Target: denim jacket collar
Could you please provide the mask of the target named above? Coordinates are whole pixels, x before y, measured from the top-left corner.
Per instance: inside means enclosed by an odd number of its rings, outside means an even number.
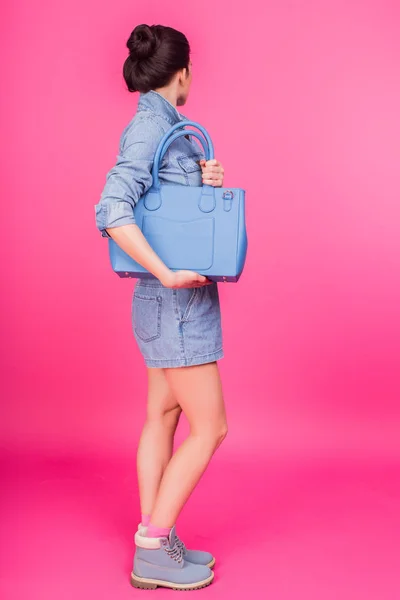
[[[152,90],[148,92],[140,94],[137,111],[147,110],[150,111],[169,122],[172,126],[173,125],[183,120],[187,120],[169,101],[156,91]]]

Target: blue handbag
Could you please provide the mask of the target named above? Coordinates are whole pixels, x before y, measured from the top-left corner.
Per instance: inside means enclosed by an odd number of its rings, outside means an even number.
[[[175,124],[162,138],[156,151],[152,172],[153,183],[150,189],[138,201],[134,209],[135,220],[151,247],[171,270],[193,270],[214,281],[237,282],[243,270],[247,251],[247,239],[245,219],[245,190],[237,188],[216,188],[207,184],[198,187],[179,185],[161,185],[159,178],[159,170],[162,159],[171,144],[180,137],[189,134],[197,138],[201,142],[207,160],[214,158],[214,149],[210,136],[203,127],[192,121]],[[121,277],[149,278],[153,276],[120,248],[113,239],[109,239],[109,253],[113,270]],[[197,131],[184,129],[187,125],[199,130],[203,135]]]

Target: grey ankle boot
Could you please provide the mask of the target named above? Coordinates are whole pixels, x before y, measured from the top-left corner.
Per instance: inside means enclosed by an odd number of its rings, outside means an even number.
[[[155,589],[159,586],[179,590],[194,590],[208,586],[214,578],[214,574],[207,566],[190,563],[184,559],[182,547],[177,544],[174,529],[168,538],[148,538],[137,532],[135,538],[136,550],[134,560],[134,566],[131,576],[131,582],[134,587],[144,589]]]
[[[185,560],[194,564],[203,565],[213,568],[215,564],[215,559],[211,553],[203,551],[197,550],[193,550],[187,549],[184,543],[180,539],[176,533],[174,525],[173,529],[177,545],[181,548],[183,552],[183,556]],[[148,528],[139,523],[138,528],[138,533],[143,536],[146,536],[147,530]]]

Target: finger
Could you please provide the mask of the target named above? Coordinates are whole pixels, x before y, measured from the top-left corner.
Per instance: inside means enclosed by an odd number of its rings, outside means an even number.
[[[210,185],[216,187],[222,187],[223,183],[223,181],[219,179],[218,180],[208,179],[203,179],[203,184]]]
[[[206,160],[206,164],[209,166],[216,166],[220,165],[219,161],[215,159],[211,159],[207,161]]]
[[[223,174],[224,172],[225,171],[221,168],[223,167],[207,167],[207,166],[202,169],[203,170],[203,174],[207,173],[214,174]]]
[[[222,165],[218,164],[219,165],[211,165],[206,163],[204,167],[204,170],[208,170],[211,172],[221,172],[223,169]]]
[[[203,179],[212,179],[216,180],[217,179],[222,180],[223,178],[221,173],[203,173],[202,175]]]
[[[223,173],[219,172],[207,172],[207,171],[202,173],[202,177],[204,178],[213,179],[223,179]]]

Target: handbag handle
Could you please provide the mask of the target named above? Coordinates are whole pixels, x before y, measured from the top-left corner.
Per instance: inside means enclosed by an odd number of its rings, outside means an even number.
[[[176,140],[183,136],[188,135],[188,132],[183,129],[187,126],[194,127],[200,131],[202,135],[196,131],[190,131],[190,134],[200,140],[207,160],[214,158],[214,149],[212,141],[207,131],[199,124],[193,121],[184,121],[186,122],[177,123],[164,135],[159,144],[156,152],[152,171],[153,181],[153,188],[158,189],[160,188],[159,171],[162,159],[171,144]],[[175,133],[179,128],[184,130]]]

